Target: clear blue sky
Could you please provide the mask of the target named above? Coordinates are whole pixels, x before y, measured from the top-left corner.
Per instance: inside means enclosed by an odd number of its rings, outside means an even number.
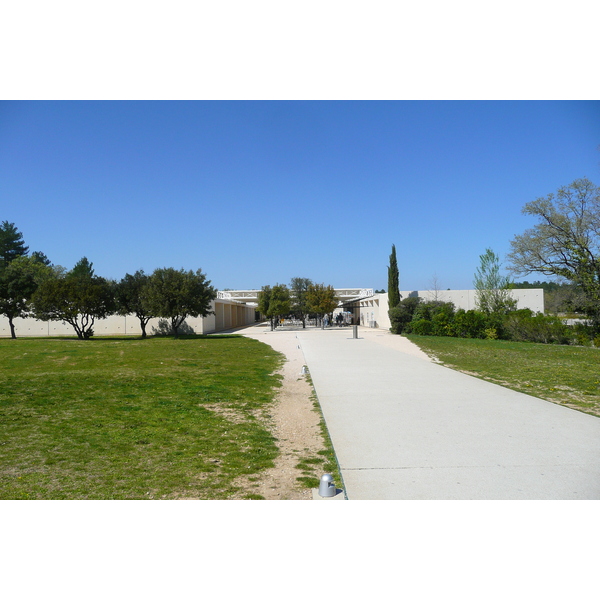
[[[70,269],[81,256],[89,257],[99,275],[116,279],[140,269],[150,272],[157,267],[201,268],[217,288],[259,288],[265,284],[288,283],[293,276],[305,277],[336,286],[387,287],[387,265],[392,243],[397,247],[401,289],[428,289],[435,274],[440,288],[470,289],[479,257],[489,246],[504,259],[514,235],[522,232],[534,222],[520,213],[524,204],[585,176],[600,185],[600,101],[27,101],[0,102],[0,219],[15,223],[31,250],[41,250],[55,263]]]

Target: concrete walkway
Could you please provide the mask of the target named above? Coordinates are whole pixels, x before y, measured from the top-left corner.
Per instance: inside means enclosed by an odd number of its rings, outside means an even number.
[[[359,339],[353,339],[352,329],[314,329],[270,332],[256,328],[239,331],[268,343],[271,336],[296,336],[308,366],[341,469],[345,492],[349,500],[370,499],[600,499],[600,418],[589,415],[495,385],[436,364],[405,338],[381,330],[359,328]]]

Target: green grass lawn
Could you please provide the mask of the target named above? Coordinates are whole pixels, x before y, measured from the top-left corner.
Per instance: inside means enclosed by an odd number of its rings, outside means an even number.
[[[263,417],[280,384],[280,377],[273,374],[282,363],[283,357],[258,341],[238,336],[189,337],[185,338],[114,339],[100,338],[84,341],[72,339],[0,339],[0,499],[153,499],[202,498],[221,499],[244,496],[235,479],[256,475],[271,466],[279,451]]]
[[[438,359],[442,364],[504,386],[519,391],[600,417],[600,350],[596,348],[503,341],[408,335],[406,337],[416,344],[429,355]]]

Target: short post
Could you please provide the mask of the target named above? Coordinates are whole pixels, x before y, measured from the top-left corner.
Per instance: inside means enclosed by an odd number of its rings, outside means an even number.
[[[320,478],[319,492],[318,492],[321,497],[334,497],[336,494],[336,487],[331,474],[325,474]]]
[[[353,339],[358,339],[358,325],[353,325]]]

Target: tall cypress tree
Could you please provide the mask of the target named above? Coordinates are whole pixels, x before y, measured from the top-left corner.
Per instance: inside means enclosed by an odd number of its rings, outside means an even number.
[[[392,251],[390,257],[390,262],[388,268],[388,306],[390,310],[395,307],[400,303],[399,280],[399,272],[397,264],[396,252],[395,245],[392,245]]]

